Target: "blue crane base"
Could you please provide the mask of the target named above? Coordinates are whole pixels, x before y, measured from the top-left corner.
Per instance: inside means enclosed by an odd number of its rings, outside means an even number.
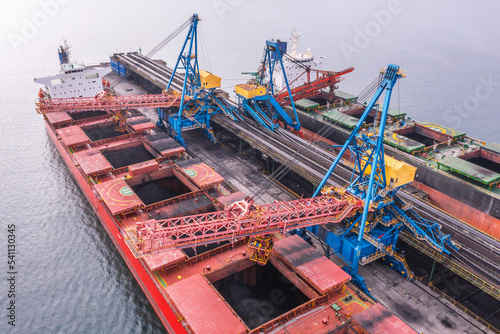
[[[160,130],[164,131],[168,130],[167,129],[164,122],[163,121],[159,119],[156,123],[156,125]]]
[[[248,115],[252,117],[255,121],[269,130],[273,131],[279,126],[273,121],[276,119],[281,118],[284,122],[286,126],[289,126],[298,131],[300,130],[300,125],[297,120],[292,120],[291,118],[279,104],[272,95],[266,94],[266,95],[254,97],[255,98],[248,99],[238,94],[240,100],[240,104]],[[258,101],[266,102],[265,103],[267,107],[264,110],[259,106]]]
[[[331,251],[342,259],[347,265],[340,268],[351,276],[351,282],[354,284],[362,291],[373,299],[376,299],[371,295],[370,291],[366,285],[365,280],[362,276],[357,273],[351,265],[352,262],[348,262],[349,260],[344,256],[352,257],[353,251],[353,243],[347,242],[345,247],[340,246],[343,244],[340,240],[338,236],[331,232],[327,232],[326,234],[322,231],[320,234],[325,238],[321,238],[315,235],[315,237],[329,246],[330,246],[327,252],[326,251],[326,256],[329,257],[329,252]],[[314,234],[309,228],[290,231],[291,235],[296,233],[300,236],[306,241],[312,245],[311,236],[305,231],[308,231]],[[314,229],[318,226],[313,226]],[[346,245],[350,244],[349,246]]]
[[[158,113],[158,121],[156,122],[156,126],[163,131],[166,131],[166,127],[164,121],[165,117],[165,113],[163,109],[159,108],[157,109]]]
[[[185,147],[185,142],[182,136],[182,132],[195,129],[201,129],[203,135],[214,143],[218,142],[210,125],[210,119],[214,114],[222,113],[235,121],[243,119],[239,114],[236,108],[232,106],[222,97],[218,97],[211,91],[200,91],[197,98],[191,100],[185,107],[191,110],[196,110],[195,114],[191,111],[189,116],[185,115],[182,111],[170,116],[158,107],[158,119],[157,126],[161,128],[164,127],[164,120],[169,126],[169,134],[172,135],[172,129],[175,133],[175,138],[179,143]]]
[[[182,132],[185,131],[197,129],[202,129],[202,134],[214,143],[218,142],[217,141],[210,126],[206,124],[209,123],[208,119],[204,119],[198,118],[198,120],[191,120],[183,117],[180,121],[176,117],[170,116],[168,120],[170,131],[170,135],[172,135],[172,129],[175,133],[174,139],[179,142],[182,146],[186,147],[186,143],[182,136]]]

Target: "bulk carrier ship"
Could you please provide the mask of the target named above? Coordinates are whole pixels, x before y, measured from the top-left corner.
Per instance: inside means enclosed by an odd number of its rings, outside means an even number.
[[[332,261],[330,252],[321,252],[316,248],[322,241],[327,243],[325,223],[337,223],[352,216],[362,204],[348,195],[297,199],[272,203],[256,203],[231,180],[225,178],[232,166],[210,166],[188,143],[185,147],[173,138],[175,119],[167,132],[158,125],[172,117],[187,104],[197,101],[196,97],[184,96],[186,81],[176,70],[136,53],[116,54],[111,57],[111,75],[109,68],[77,66],[71,63],[68,46],[60,46],[61,75],[34,80],[47,86],[39,94],[37,111],[44,115],[47,132],[126,263],[169,333],[415,333],[415,330],[374,299],[367,290],[356,286],[338,261]],[[467,209],[460,214],[460,200],[435,185],[454,182],[475,193],[480,202],[489,196],[495,208],[495,187],[500,179],[489,173],[487,179],[476,173],[477,179],[487,182],[486,189],[478,184],[470,185],[450,173],[461,173],[456,160],[454,148],[460,147],[470,160],[479,157],[494,162],[495,145],[488,145],[442,126],[411,121],[401,112],[390,110],[386,143],[395,147],[386,149],[397,159],[416,165],[417,180],[412,185],[413,196],[430,201],[474,226],[474,231],[482,230],[495,235],[491,222],[498,218],[477,205],[472,217]],[[297,136],[302,141],[313,141],[327,153],[337,143],[342,144],[356,123],[355,117],[363,112],[363,99],[335,90],[340,77],[353,69],[337,72],[334,80],[311,87],[309,77],[306,83],[293,79],[283,80],[286,74],[307,67],[309,62],[320,63],[311,53],[296,53],[296,38],[289,63],[275,68],[275,77],[264,65],[254,74],[273,82],[277,88],[276,101],[287,102],[281,94],[286,88],[302,110],[286,107],[282,110],[302,123],[302,128],[291,130],[287,136]],[[211,117],[214,130],[197,124],[196,110],[191,109],[192,128],[200,128],[208,138],[224,142],[224,136],[235,135],[246,138],[242,130],[223,126],[240,118],[229,109],[227,94],[219,90],[220,78],[197,68],[201,86],[212,94],[210,101],[222,111]],[[119,90],[120,85],[134,88],[138,79],[155,94],[159,89],[163,94],[124,95],[130,88]],[[285,233],[306,227],[320,238],[314,243],[309,238]],[[273,152],[262,148],[259,160],[283,165],[287,162],[272,156]],[[235,88],[240,91],[259,94],[256,81]],[[315,182],[291,166],[291,170],[305,181]],[[429,145],[415,141],[423,137],[436,139]],[[283,124],[286,115],[272,119],[272,124]],[[159,118],[152,120],[146,114],[157,109]],[[308,219],[291,219],[290,211]],[[369,112],[376,124],[378,109]],[[439,176],[434,185],[429,170]],[[329,210],[328,215],[318,216],[318,210]],[[323,130],[325,125],[333,128],[329,134]],[[406,268],[408,279],[414,275]],[[260,144],[255,141],[252,146],[258,149]],[[322,71],[322,78],[331,78]]]

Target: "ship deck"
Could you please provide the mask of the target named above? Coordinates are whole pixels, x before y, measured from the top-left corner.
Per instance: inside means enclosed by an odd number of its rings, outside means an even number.
[[[406,137],[398,134],[391,131],[386,131],[384,139],[384,142],[390,145],[409,153],[425,148],[425,145],[421,143]]]
[[[276,239],[270,263],[282,273],[288,282],[306,294],[308,298],[301,304],[283,314],[279,322],[271,320],[256,327],[249,315],[242,312],[239,304],[232,301],[221,302],[221,294],[218,282],[229,282],[233,279],[247,282],[251,285],[258,285],[255,267],[258,265],[250,260],[246,244],[240,244],[220,252],[214,250],[212,256],[200,256],[199,260],[192,258],[173,267],[155,271],[155,277],[175,307],[180,316],[186,320],[191,331],[195,333],[238,333],[273,329],[273,333],[324,333],[338,330],[343,327],[347,319],[354,315],[363,315],[358,319],[365,324],[378,321],[381,312],[387,317],[382,330],[377,333],[394,333],[396,329],[403,333],[416,333],[411,328],[398,319],[382,305],[375,304],[368,298],[346,285],[350,276],[298,236],[285,238],[281,236]],[[253,306],[246,305],[245,312],[253,314],[259,311],[258,304]],[[281,301],[274,301],[272,294],[267,302],[273,309],[273,302],[279,305]],[[374,312],[366,312],[375,305],[379,305]],[[275,290],[273,294],[278,295]]]
[[[323,114],[323,118],[328,121],[333,123],[337,123],[349,129],[353,129],[355,127],[359,120],[358,118],[345,114],[335,109],[331,109],[324,113]]]
[[[463,138],[466,134],[465,132],[446,126],[439,124],[431,122],[418,122],[419,125],[424,127],[435,131],[441,133],[454,139]]]
[[[293,279],[308,296],[297,297],[300,302],[292,305],[281,314],[275,314],[265,322],[252,323],[240,309],[226,301],[222,296],[220,281],[240,277],[255,284],[261,284],[256,273],[260,270],[255,262],[249,260],[246,243],[241,240],[232,245],[226,242],[188,249],[174,249],[164,252],[140,257],[143,267],[148,269],[157,289],[161,290],[177,317],[184,320],[185,327],[195,333],[246,333],[257,327],[272,326],[276,333],[326,332],[343,326],[351,316],[373,306],[369,299],[358,297],[356,292],[345,285],[351,277],[299,237],[285,238],[281,236],[276,241],[272,259],[280,276]],[[106,209],[109,216],[123,231],[134,228],[139,221],[162,219],[216,210],[226,204],[244,197],[244,193],[238,192],[225,184],[225,178],[199,159],[184,159],[184,149],[161,134],[152,134],[149,126],[137,128],[133,126],[149,122],[130,123],[125,133],[117,133],[107,119],[96,119],[92,117],[88,121],[48,122],[66,148],[66,154],[76,161],[75,169],[88,181],[81,186],[94,188],[97,198]]]
[[[96,138],[87,143],[94,149],[106,153],[113,150],[127,149],[122,154],[129,152],[138,144],[151,155],[145,160],[132,165],[109,168],[94,168],[84,172],[82,166],[77,166],[87,179],[96,183],[95,187],[108,183],[121,185],[115,198],[110,197],[109,202],[124,200],[133,193],[139,206],[133,205],[126,210],[113,216],[107,202],[103,199],[101,203],[106,206],[110,216],[122,230],[133,228],[137,222],[152,219],[160,219],[215,210],[218,205],[240,199],[260,186],[254,181],[256,168],[242,173],[245,163],[236,167],[221,150],[203,149],[202,141],[195,134],[193,147],[207,164],[197,171],[191,167],[201,162],[184,160],[182,151],[176,151],[170,156],[156,144],[151,136],[164,135],[145,130],[140,134],[128,123],[129,132],[126,137],[114,136],[104,139]],[[167,298],[150,297],[152,305],[165,304],[165,298],[180,320],[196,332],[215,332],[221,328],[207,326],[213,319],[233,318],[227,322],[234,324],[231,329],[238,333],[239,327],[238,322],[250,329],[242,318],[245,314],[237,306],[231,305],[230,300],[222,296],[226,291],[219,291],[223,282],[250,283],[265,291],[266,286],[256,279],[264,269],[249,261],[245,243],[215,245],[211,248],[175,250],[138,258],[144,268],[148,268],[150,276],[140,278],[139,283],[152,279],[157,290]],[[346,282],[345,273],[336,266],[327,265],[324,271],[319,271],[315,262],[333,263],[315,253],[314,247],[296,245],[291,238],[279,240],[282,236],[275,240],[279,251],[281,242],[290,242],[293,249],[303,248],[304,254],[289,258],[290,254],[275,252],[270,261],[275,270],[285,277],[280,279],[282,292],[288,286],[306,296],[290,309],[255,327],[255,331],[264,326],[275,333],[322,333],[345,328],[346,334],[357,331],[361,323],[368,327],[382,315],[392,320],[383,306],[366,313],[376,305]],[[195,285],[203,292],[199,294],[213,301],[225,316],[221,317],[209,317],[211,309],[203,309],[206,300],[193,293]],[[151,201],[146,200],[140,188],[153,186],[162,191]],[[386,333],[405,332],[405,328],[399,328],[399,322],[390,320],[383,326]],[[180,309],[175,306],[175,302],[182,300],[185,293],[192,295],[194,306]],[[264,200],[268,202],[282,195],[277,192],[271,195],[269,191]],[[382,285],[377,291],[382,294],[390,285],[377,282]],[[218,176],[210,172],[208,165],[216,167]],[[77,154],[89,148],[75,147]],[[224,301],[225,307],[216,301],[215,297]],[[204,322],[200,323],[196,317],[200,315]],[[94,119],[93,124],[99,125],[100,121]],[[262,302],[273,298],[268,295]],[[280,188],[270,185],[273,191]],[[234,186],[244,192],[236,192]],[[56,125],[62,127],[72,123]],[[357,321],[353,315],[360,315]],[[91,170],[98,171],[93,176]],[[113,180],[121,179],[124,183]],[[165,141],[172,139],[163,137]],[[172,291],[172,297],[167,291]]]
[[[490,186],[500,182],[500,174],[463,159],[453,156],[449,156],[438,162],[437,163],[438,166],[447,168],[451,171],[455,172],[485,185]]]
[[[467,137],[464,131],[432,122],[423,122],[405,119],[406,114],[395,109],[389,108],[390,121],[386,126],[384,143],[404,152],[409,153],[426,165],[440,170],[444,173],[458,178],[463,181],[468,182],[472,185],[498,195],[500,194],[499,180],[500,170],[500,144],[494,143],[484,143],[472,138]],[[326,122],[339,124],[346,130],[354,128],[359,119],[350,115],[352,109],[342,108],[321,109],[319,113]],[[471,152],[481,152],[476,159],[464,159],[463,156]],[[342,98],[342,94],[336,97]],[[458,160],[452,157],[458,157]]]

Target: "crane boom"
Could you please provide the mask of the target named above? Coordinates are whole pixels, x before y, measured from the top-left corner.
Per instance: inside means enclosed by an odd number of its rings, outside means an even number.
[[[291,94],[294,100],[299,100],[304,98],[308,98],[317,94],[324,88],[329,87],[333,87],[342,80],[341,76],[351,72],[355,69],[352,66],[339,72],[334,72],[324,71],[312,69],[308,69],[305,73],[311,71],[318,73],[318,78],[314,81],[310,81],[308,76],[308,82],[301,86],[291,89]],[[275,95],[275,99],[279,104],[284,105],[290,103],[288,91],[283,90]],[[319,75],[320,73],[321,77]]]
[[[44,114],[52,112],[76,112],[98,110],[107,110],[116,111],[128,109],[144,107],[157,108],[157,107],[168,108],[172,106],[178,106],[180,102],[180,96],[174,95],[159,94],[157,95],[139,95],[117,96],[88,97],[70,98],[40,98],[36,105],[36,109],[38,113]]]
[[[138,255],[142,256],[177,248],[193,247],[210,243],[226,241],[244,237],[264,235],[276,232],[285,232],[289,230],[330,222],[337,223],[355,214],[357,210],[363,206],[363,201],[356,197],[349,194],[341,195],[335,194],[284,202],[279,202],[263,205],[254,205],[250,198],[230,205],[226,210],[209,213],[163,220],[150,220],[137,223],[135,227],[127,232]]]

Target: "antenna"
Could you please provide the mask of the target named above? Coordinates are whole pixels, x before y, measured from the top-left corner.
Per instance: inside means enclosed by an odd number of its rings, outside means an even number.
[[[293,39],[293,43],[291,55],[295,55],[296,51],[296,47],[298,43],[300,40],[300,36],[301,34],[296,32],[296,28],[293,28],[292,30],[291,39]]]

